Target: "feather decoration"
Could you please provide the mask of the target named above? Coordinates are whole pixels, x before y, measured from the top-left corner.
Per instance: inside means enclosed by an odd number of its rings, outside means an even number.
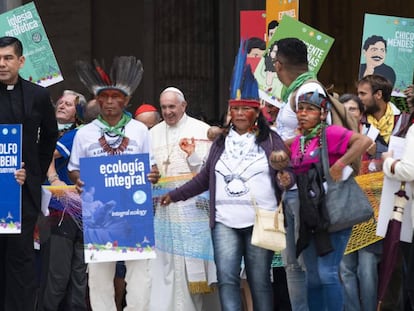
[[[92,65],[88,62],[80,60],[78,60],[75,64],[76,71],[78,75],[80,80],[88,89],[92,94],[96,94],[97,90],[103,85],[103,83],[100,77],[96,72],[96,71]]]
[[[257,81],[252,73],[250,64],[246,65],[248,66],[245,66],[243,77],[242,85],[241,98],[244,99],[259,99],[258,85]]]
[[[247,55],[245,47],[245,41],[242,39],[240,42],[240,46],[237,54],[235,60],[235,65],[234,63],[232,78],[230,86],[230,99],[240,99],[241,93],[241,86],[243,78],[244,69]]]
[[[129,96],[133,93],[140,83],[143,75],[143,67],[141,61],[133,56],[119,56],[121,57],[114,57],[109,76],[104,69],[95,59],[92,66],[89,62],[79,60],[76,63],[76,70],[81,81],[88,89],[92,93],[96,95],[102,90],[107,89],[118,89],[126,95]]]
[[[108,85],[112,85],[112,83],[108,75],[100,65],[97,60],[94,60],[93,62],[95,66],[95,69],[98,74],[103,82]]]
[[[233,70],[233,74],[231,83],[230,88],[230,100],[240,100],[244,99],[259,100],[258,84],[252,72],[249,64],[246,65],[246,61],[247,55],[246,47],[247,41],[241,40],[239,49],[236,58]]]
[[[115,87],[123,90],[128,94],[132,94],[140,83],[143,75],[143,67],[141,61],[133,56],[121,56],[119,57],[115,57],[111,69],[110,76],[112,80],[115,80]]]

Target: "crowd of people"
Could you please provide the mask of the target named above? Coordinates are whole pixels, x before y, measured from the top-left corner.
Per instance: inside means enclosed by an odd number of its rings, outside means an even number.
[[[111,80],[105,79],[100,71],[86,62],[77,62],[78,77],[92,95],[91,101],[74,90],[65,90],[54,104],[47,90],[21,78],[18,71],[24,66],[23,46],[15,37],[0,37],[0,123],[23,123],[22,166],[14,174],[22,190],[22,229],[19,235],[0,235],[0,276],[0,310],[13,311],[107,310],[184,311],[287,311],[341,311],[375,311],[378,303],[379,267],[383,253],[383,242],[379,241],[343,256],[352,228],[330,233],[304,198],[309,190],[303,187],[311,171],[318,165],[322,148],[328,149],[329,173],[334,181],[342,180],[344,168],[359,160],[371,162],[370,172],[383,171],[389,178],[413,184],[414,176],[411,145],[414,133],[414,86],[409,86],[405,91],[408,112],[403,112],[391,102],[392,82],[381,74],[369,73],[359,78],[355,92],[339,95],[345,112],[359,124],[359,133],[333,123],[327,91],[308,68],[307,46],[300,40],[291,37],[279,40],[271,59],[272,70],[283,85],[280,108],[264,102],[257,96],[229,98],[227,119],[219,126],[212,126],[187,114],[188,103],[182,90],[173,86],[166,87],[159,95],[159,108],[144,102],[132,115],[129,111],[131,96],[139,85],[143,74],[142,63],[131,55],[114,58]],[[50,208],[48,215],[41,215],[41,185],[61,186],[74,185],[80,194],[85,187],[80,170],[80,158],[139,153],[149,153],[151,166],[146,178],[155,185],[161,178],[190,177],[154,201],[154,226],[156,242],[156,259],[128,260],[85,264],[82,230],[73,218],[61,211]],[[282,200],[286,231],[286,248],[282,252],[283,276],[271,267],[275,252],[251,244],[256,206],[276,212]],[[380,310],[414,310],[414,264],[411,243],[401,242],[402,259],[393,274],[397,275]],[[407,137],[403,157],[394,159],[393,150],[387,150],[391,136]],[[179,250],[201,241],[207,256],[200,258]],[[165,229],[187,223],[196,218],[200,229],[197,238],[180,225],[166,234]],[[37,225],[40,232],[40,253],[33,250],[33,233]],[[288,303],[277,304],[275,288],[285,289]],[[209,200],[207,211],[200,207],[201,197],[207,191]],[[366,135],[371,126],[379,131],[374,140]],[[326,133],[326,142],[320,137]]]

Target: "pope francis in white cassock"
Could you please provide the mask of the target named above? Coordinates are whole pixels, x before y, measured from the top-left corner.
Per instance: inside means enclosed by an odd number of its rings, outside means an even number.
[[[216,280],[216,272],[213,258],[210,231],[208,227],[208,213],[201,208],[197,208],[195,201],[189,201],[172,203],[167,207],[160,207],[157,203],[154,220],[157,259],[152,260],[152,289],[150,311],[220,311],[220,306],[217,291],[213,290]],[[188,116],[185,112],[187,104],[183,94],[180,90],[174,87],[168,87],[160,95],[161,114],[164,120],[150,130],[152,152],[159,169],[162,178],[182,176],[190,176],[192,169],[186,153],[180,149],[179,142],[181,138],[196,139],[196,152],[198,158],[202,159],[207,155],[209,144],[201,142],[207,141],[208,124]],[[202,256],[193,256],[188,251],[188,244],[192,242],[199,244],[200,236],[204,237],[203,243]],[[194,234],[183,229],[186,221],[193,227],[197,224],[203,230],[203,234]],[[204,219],[201,221],[191,221],[191,219]],[[203,213],[202,218],[197,213]],[[189,217],[188,213],[192,213]]]

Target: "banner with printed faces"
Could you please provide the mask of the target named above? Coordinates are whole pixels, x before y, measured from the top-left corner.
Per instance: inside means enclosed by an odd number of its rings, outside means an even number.
[[[299,0],[266,0],[266,19],[267,35],[266,42],[270,41],[272,36],[275,32],[279,23],[284,15],[287,15],[297,20],[299,19]]]
[[[253,73],[264,54],[266,49],[266,27],[265,23],[266,19],[266,15],[264,10],[254,10],[252,11],[240,11],[240,37],[243,41],[247,41],[246,45],[247,53],[246,63],[250,65]]]
[[[410,18],[389,16],[369,14],[365,14],[361,50],[361,54],[359,72],[359,79],[367,75],[374,74],[382,75],[390,81],[393,85],[392,96],[404,96],[403,92],[413,81],[414,55],[414,18]]]

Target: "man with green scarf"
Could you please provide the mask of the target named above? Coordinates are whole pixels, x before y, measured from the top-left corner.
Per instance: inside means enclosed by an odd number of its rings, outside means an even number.
[[[98,65],[92,66],[83,62],[77,64],[77,69],[81,80],[95,96],[100,108],[100,114],[97,119],[79,129],[75,136],[70,160],[68,168],[71,179],[79,190],[84,185],[80,178],[80,158],[129,154],[150,153],[149,132],[144,124],[131,118],[131,114],[125,111],[132,94],[141,80],[143,69],[140,61],[131,56],[123,56],[115,59],[109,75]],[[116,262],[88,263],[88,273],[89,291],[92,310],[116,310],[114,295],[114,278]],[[126,271],[127,292],[126,297],[127,307],[123,310],[148,310],[152,283],[149,271],[150,263],[148,259],[125,261]],[[147,177],[151,183],[156,183],[160,176],[156,164],[151,160],[151,170]]]
[[[278,47],[276,55],[273,61],[275,69],[279,79],[283,84],[282,97],[283,103],[278,114],[276,121],[276,131],[287,144],[297,135],[298,123],[296,113],[297,94],[301,94],[316,91],[326,96],[324,89],[316,80],[316,76],[316,75],[308,70],[307,48],[304,42],[295,38],[283,38],[276,43]],[[284,200],[286,218],[287,246],[282,255],[284,260],[290,299],[293,311],[298,311],[308,310],[306,290],[306,277],[301,257],[296,258],[296,241],[298,237],[299,227],[299,199],[296,185],[287,191]],[[304,83],[309,80],[315,80],[314,82],[310,82]]]

